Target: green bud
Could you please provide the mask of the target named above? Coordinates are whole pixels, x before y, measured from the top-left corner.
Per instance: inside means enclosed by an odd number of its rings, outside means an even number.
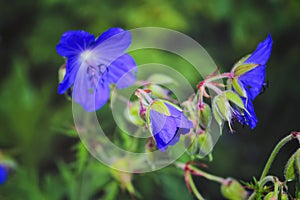
[[[227,99],[222,95],[219,95],[215,97],[213,101],[213,107],[215,107],[217,112],[218,112],[222,119],[226,121],[230,121],[232,117],[232,114],[230,109],[230,105]]]
[[[127,108],[125,110],[124,114],[126,119],[130,122],[136,125],[141,126],[145,123],[144,122],[139,115],[140,107],[139,102],[137,101],[133,101],[135,102],[131,102],[131,104],[127,106]]]
[[[286,181],[291,181],[295,179],[298,174],[299,176],[300,172],[300,147],[290,158],[286,164],[284,173]]]
[[[237,181],[236,180],[231,178],[227,178],[225,183],[221,185],[221,192],[224,197],[229,199],[232,200],[242,200],[246,199],[246,192],[242,185]]]
[[[211,135],[206,132],[201,134],[198,137],[199,152],[199,156],[202,157],[204,157],[212,151],[213,145],[211,137]]]
[[[64,64],[59,68],[58,73],[58,79],[59,83],[62,82],[66,73],[66,64]]]
[[[198,114],[200,126],[201,126],[206,129],[210,124],[212,119],[212,114],[210,106],[204,103],[202,107],[198,109]]]
[[[184,140],[185,147],[187,148],[187,151],[189,155],[195,155],[198,149],[198,143],[196,137],[195,139],[196,135],[195,133],[191,133],[193,134],[189,134],[185,135]]]
[[[151,90],[153,95],[158,98],[164,99],[168,99],[168,92],[169,94],[168,90],[167,90],[160,86],[155,84],[150,84],[148,85],[148,89],[150,89]]]
[[[274,192],[269,192],[264,198],[263,200],[278,200],[279,198],[278,199],[278,194],[277,194]],[[284,193],[281,195],[281,200],[288,200],[288,195]]]

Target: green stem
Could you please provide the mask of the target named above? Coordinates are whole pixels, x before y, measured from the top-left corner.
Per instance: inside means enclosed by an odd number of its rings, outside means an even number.
[[[217,182],[221,184],[224,184],[225,183],[225,179],[221,177],[216,176],[205,172],[199,169],[192,166],[189,166],[189,168],[195,172],[196,172],[195,174],[203,177],[211,181],[213,181]]]
[[[279,151],[286,143],[290,141],[294,138],[293,134],[289,134],[289,135],[282,139],[276,146],[272,152],[264,168],[260,178],[260,181],[265,178],[265,177],[268,173],[271,166],[275,158]]]
[[[197,199],[201,200],[205,200],[204,199],[197,189],[192,178],[191,174],[189,173],[187,173],[188,179],[190,186],[190,187],[194,194],[197,198]]]
[[[226,180],[224,178],[213,175],[203,171],[190,165],[189,164],[189,169],[193,171],[193,174],[201,176],[209,180],[217,182],[221,184],[225,184],[226,182]],[[185,165],[184,163],[176,162],[175,165],[180,168],[185,169]]]

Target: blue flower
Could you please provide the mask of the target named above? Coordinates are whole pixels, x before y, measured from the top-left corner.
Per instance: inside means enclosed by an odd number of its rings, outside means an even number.
[[[78,103],[87,111],[94,111],[102,107],[106,103],[110,96],[110,84],[116,84],[118,88],[124,88],[130,86],[135,82],[136,78],[135,74],[137,70],[136,64],[131,56],[125,53],[125,50],[131,45],[131,35],[129,31],[125,31],[120,28],[111,28],[96,38],[94,35],[84,31],[68,31],[62,35],[59,44],[55,47],[58,54],[66,58],[66,73],[63,80],[58,87],[58,93],[61,94],[65,93],[70,88],[72,88],[72,98]]]
[[[167,112],[165,113],[160,112],[154,109],[150,109],[150,124],[152,133],[156,142],[157,148],[162,151],[165,151],[168,147],[169,145],[173,145],[177,143],[179,141],[180,135],[181,134],[187,134],[193,126],[193,123],[184,116],[181,110],[174,105],[170,103],[166,102],[163,102],[163,105],[166,106]]]
[[[242,64],[254,64],[252,70],[247,71],[236,77],[238,82],[242,89],[246,93],[246,97],[241,97],[244,103],[246,111],[242,112],[238,109],[235,110],[234,113],[239,122],[244,125],[249,125],[251,129],[255,128],[258,120],[257,119],[252,102],[255,98],[261,91],[265,81],[266,71],[266,64],[271,54],[272,46],[273,41],[270,34],[266,39],[260,43],[258,45],[256,49]],[[235,70],[239,69],[237,67]]]
[[[4,184],[6,182],[8,175],[7,169],[2,165],[0,163],[0,184]]]
[[[273,41],[272,40],[271,35],[268,35],[268,36],[265,40],[258,44],[257,48],[256,49],[244,62],[244,64],[257,64],[258,66],[251,70],[238,77],[238,79],[242,86],[245,90],[247,93],[247,97],[251,99],[252,101],[261,91],[262,87],[264,84],[266,73],[266,64],[271,54],[272,46]]]

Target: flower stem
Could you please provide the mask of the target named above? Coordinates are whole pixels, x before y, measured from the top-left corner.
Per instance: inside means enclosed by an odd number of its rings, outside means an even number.
[[[279,151],[283,146],[294,138],[295,138],[293,133],[291,134],[290,134],[281,140],[276,146],[272,152],[265,166],[261,175],[260,180],[264,179],[268,173],[271,166],[275,158]]]
[[[220,74],[217,75],[213,76],[212,76],[206,79],[205,78],[205,82],[209,82],[225,78],[232,78],[233,77],[232,73],[224,73]]]
[[[188,165],[188,167],[192,174],[196,175],[201,176],[209,180],[217,182],[221,184],[223,184],[227,181],[224,178],[213,175],[203,171],[190,165]],[[186,168],[186,164],[178,162],[175,163],[176,166],[185,170]]]
[[[201,200],[205,200],[204,199],[200,193],[199,192],[195,185],[191,175],[191,173],[187,173],[186,176],[187,174],[188,181],[190,185],[190,187],[194,194],[197,198],[197,199]]]

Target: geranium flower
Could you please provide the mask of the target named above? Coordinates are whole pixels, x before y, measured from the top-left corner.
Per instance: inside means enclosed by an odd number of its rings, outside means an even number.
[[[6,182],[8,175],[7,169],[2,165],[0,163],[0,184],[2,184]]]
[[[155,103],[159,103],[160,110],[156,109],[150,108],[150,117],[149,115],[150,121],[151,131],[153,135],[156,142],[157,148],[162,151],[165,151],[169,145],[173,145],[178,142],[181,134],[187,134],[193,126],[193,123],[185,117],[180,109],[176,106],[168,102],[157,101]]]
[[[244,93],[241,97],[245,105],[246,111],[242,113],[239,109],[236,109],[234,113],[239,122],[244,125],[249,125],[253,129],[256,125],[258,121],[253,107],[252,100],[254,100],[256,96],[260,93],[265,82],[266,70],[266,64],[271,54],[272,46],[273,41],[270,34],[266,39],[260,43],[258,45],[255,51],[248,57],[242,62],[233,68],[232,72],[233,76],[236,80],[240,88],[244,92],[238,92],[239,94]]]
[[[66,73],[63,80],[58,87],[58,93],[62,94],[72,87],[72,97],[74,101],[78,103],[87,111],[94,111],[102,107],[107,101],[110,95],[110,84],[116,84],[118,88],[123,88],[127,87],[135,82],[136,78],[135,74],[137,69],[133,58],[124,52],[131,43],[131,35],[129,31],[125,31],[120,28],[111,28],[96,38],[94,35],[84,31],[68,31],[62,35],[59,44],[55,47],[58,54],[66,58]]]

